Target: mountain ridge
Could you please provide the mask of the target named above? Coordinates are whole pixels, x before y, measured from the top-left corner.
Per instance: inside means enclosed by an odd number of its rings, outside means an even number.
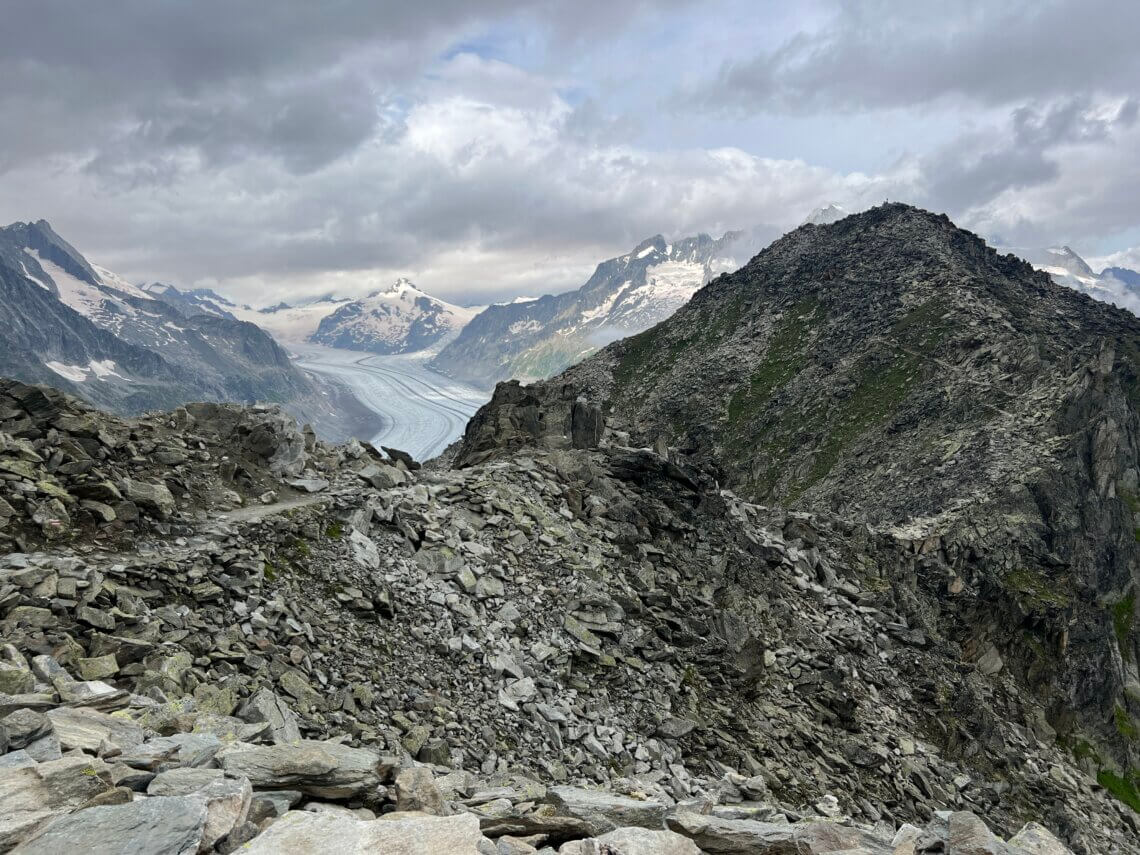
[[[1140,681],[1134,620],[1140,502],[1135,499],[1140,473],[1140,318],[1056,283],[1020,258],[999,254],[940,215],[890,203],[825,226],[806,225],[779,239],[739,271],[713,279],[682,310],[654,328],[614,344],[543,384],[499,384],[492,400],[470,423],[456,461],[465,466],[535,446],[588,448],[609,442],[651,447],[756,501],[829,513],[913,539],[928,558],[929,575],[920,577],[966,651],[1000,650],[995,666],[1010,668],[1054,703],[1050,721],[1069,739],[1087,739],[1124,768],[1140,768],[1136,746],[1127,738],[1140,714]]]

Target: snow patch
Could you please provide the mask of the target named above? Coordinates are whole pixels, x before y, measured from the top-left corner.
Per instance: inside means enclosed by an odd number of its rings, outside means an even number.
[[[148,300],[154,300],[153,296],[145,290],[131,283],[119,275],[99,265],[91,265],[104,285],[131,296]]]
[[[86,369],[80,366],[63,364],[57,361],[48,361],[43,364],[54,372],[65,378],[74,382],[82,382],[88,379]]]
[[[52,289],[44,282],[31,274],[27,269],[23,262],[20,262],[25,278],[46,290],[50,292]]]
[[[46,367],[63,377],[74,382],[84,382],[91,378],[87,375],[93,375],[95,379],[102,381],[110,377],[116,377],[120,379],[126,379],[116,371],[116,363],[112,360],[91,360],[86,367],[78,365],[70,365],[55,361],[48,361],[44,363]]]
[[[77,278],[43,256],[37,251],[32,251],[43,269],[55,283],[59,292],[60,300],[73,309],[101,326],[109,326],[103,316],[105,312],[104,303],[112,304],[122,315],[135,316],[136,312],[132,306],[95,286]]]

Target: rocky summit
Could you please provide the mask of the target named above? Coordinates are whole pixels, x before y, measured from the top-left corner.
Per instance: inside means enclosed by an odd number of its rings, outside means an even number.
[[[609,348],[546,385],[503,384],[449,455],[422,465],[395,449],[325,444],[276,408],[197,403],[127,421],[44,387],[0,381],[0,849],[31,854],[81,846],[98,853],[444,853],[606,855],[682,854],[1046,855],[1138,852],[1135,651],[1129,452],[1135,413],[1127,393],[1127,319],[992,253],[939,217],[891,205],[826,226],[805,225],[736,274],[715,280],[672,322]],[[774,419],[807,403],[817,394],[816,427],[783,450],[762,448]],[[862,378],[895,377],[904,390],[853,422]],[[744,394],[753,442],[736,446],[728,407]],[[935,296],[945,308],[923,312],[926,335],[899,321]],[[923,357],[892,375],[892,341]],[[688,381],[693,410],[670,410]],[[809,478],[825,448],[836,448],[831,466]],[[908,457],[877,459],[893,440]],[[830,313],[847,312],[846,338]]]

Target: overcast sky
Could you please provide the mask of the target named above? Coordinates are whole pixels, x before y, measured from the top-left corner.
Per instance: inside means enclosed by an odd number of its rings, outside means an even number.
[[[355,296],[406,274],[429,292],[463,303],[579,286],[598,260],[627,251],[642,238],[765,225],[786,230],[829,201],[856,209],[891,198],[942,211],[996,243],[1032,246],[1068,243],[1088,258],[1140,265],[1140,3],[1123,0],[803,0],[793,3],[752,0],[573,0],[321,0],[5,0],[0,31],[0,221],[46,218],[89,258],[133,279],[210,286],[256,305],[332,292]]]

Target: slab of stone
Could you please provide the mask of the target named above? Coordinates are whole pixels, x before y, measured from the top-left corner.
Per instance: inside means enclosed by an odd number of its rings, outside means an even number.
[[[16,767],[0,768],[0,851],[5,851],[30,835],[61,811],[73,809],[85,803],[110,787],[105,777],[105,766],[98,760],[81,756],[71,756],[44,763]]]
[[[301,737],[297,718],[286,702],[268,688],[262,688],[252,695],[239,712],[240,717],[249,722],[260,722],[268,724],[273,742],[277,744],[287,744],[299,742]]]
[[[240,850],[245,855],[325,855],[332,852],[342,855],[428,855],[435,852],[450,855],[477,855],[482,837],[477,819],[469,813],[448,817],[393,813],[376,820],[358,820],[340,813],[326,812],[290,811]]]
[[[588,823],[593,830],[591,836],[597,836],[621,827],[631,826],[652,829],[662,828],[667,809],[665,805],[657,802],[636,799],[601,791],[567,786],[549,788],[547,800],[554,805],[559,814],[575,817]]]
[[[20,855],[57,855],[80,848],[86,852],[108,855],[134,855],[138,853],[168,853],[172,855],[192,855],[198,851],[205,835],[208,813],[204,800],[193,796],[148,798],[120,805],[94,807],[54,819],[33,837],[13,850]]]
[[[258,746],[239,744],[224,749],[218,755],[218,761],[228,774],[248,778],[255,789],[296,789],[317,798],[344,799],[363,793],[380,783],[379,765],[380,757],[374,752],[330,742],[302,740],[292,745]]]
[[[683,835],[667,830],[628,827],[617,829],[601,836],[581,841],[574,841],[563,845],[559,850],[559,855],[595,855],[599,852],[617,852],[623,855],[702,855],[701,851],[693,841]]]
[[[103,745],[128,751],[143,743],[144,735],[143,728],[132,720],[88,708],[76,707],[61,707],[48,711],[47,715],[64,750],[82,750],[95,755]]]
[[[1009,839],[1008,843],[1016,855],[1072,855],[1071,850],[1060,841],[1045,827],[1035,822],[1030,822],[1021,828],[1014,836]]]

